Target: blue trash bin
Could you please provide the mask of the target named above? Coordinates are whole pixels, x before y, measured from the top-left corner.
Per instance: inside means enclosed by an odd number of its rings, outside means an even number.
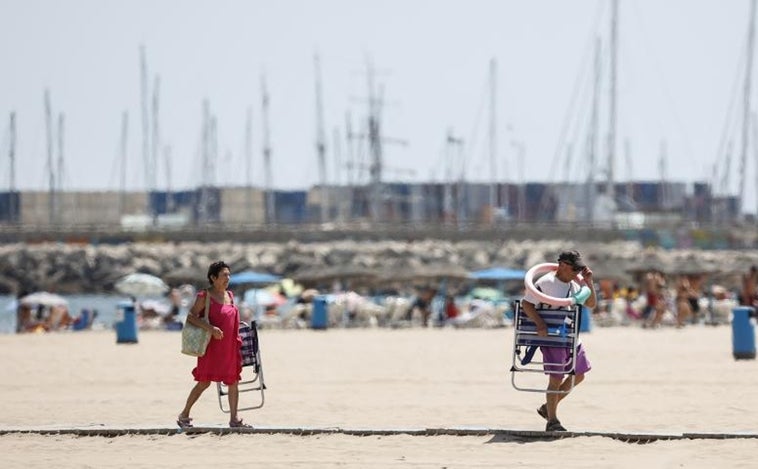
[[[581,306],[580,318],[581,316],[579,332],[583,333],[587,333],[591,332],[592,328],[592,312],[590,308],[583,306]]]
[[[756,351],[754,325],[751,319],[755,310],[751,307],[743,306],[739,306],[732,309],[732,335],[733,355],[735,359],[755,359],[756,355]]]
[[[326,299],[322,296],[318,296],[314,298],[313,303],[311,318],[311,328],[314,329],[324,330],[327,329],[328,321],[327,306]]]
[[[115,325],[117,337],[117,343],[138,343],[137,330],[138,332],[136,314],[134,304],[131,302],[123,302],[116,305],[121,319]]]

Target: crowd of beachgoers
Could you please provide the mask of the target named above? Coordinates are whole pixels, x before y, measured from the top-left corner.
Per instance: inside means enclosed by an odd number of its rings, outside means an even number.
[[[419,327],[475,327],[490,328],[512,326],[514,303],[521,298],[523,283],[511,282],[508,292],[493,286],[470,284],[445,291],[443,286],[423,286],[404,291],[384,291],[380,292],[304,289],[285,278],[284,282],[262,287],[236,289],[242,320],[246,322],[256,321],[259,328],[313,328],[314,309],[323,308],[323,327],[383,327],[396,328]],[[742,298],[751,294],[707,283],[707,276],[700,275],[666,276],[655,270],[645,274],[640,285],[627,285],[601,280],[596,287],[599,299],[598,305],[592,312],[592,323],[598,326],[683,327],[693,324],[728,324],[732,308],[745,303]],[[165,297],[157,299],[133,299],[139,328],[145,330],[180,330],[184,316],[194,297],[195,287],[186,285],[172,290]],[[31,308],[26,305],[19,305],[17,332],[43,332],[67,330],[89,330],[96,324],[97,312],[87,308],[70,314],[65,305]],[[745,281],[755,286],[756,277],[747,272]],[[113,324],[101,324],[106,328]]]
[[[667,250],[640,246],[635,242],[577,243],[556,240],[544,241],[455,242],[431,240],[363,243],[349,240],[326,243],[196,243],[162,244],[136,243],[116,246],[18,245],[0,257],[6,285],[18,289],[48,288],[64,296],[87,288],[98,294],[113,294],[115,281],[132,272],[150,273],[165,280],[170,287],[159,297],[134,299],[142,329],[178,329],[197,288],[204,287],[204,266],[210,259],[225,258],[235,272],[253,268],[281,279],[264,285],[238,285],[234,288],[244,319],[257,321],[260,327],[305,328],[311,325],[314,297],[324,302],[329,327],[414,327],[418,326],[501,327],[511,324],[513,304],[523,293],[523,279],[481,280],[470,278],[471,271],[496,266],[522,271],[538,263],[555,261],[555,256],[566,246],[578,247],[594,272],[599,302],[592,315],[598,325],[684,326],[694,323],[728,323],[730,310],[738,304],[752,305],[756,281],[750,267],[758,264],[758,254],[752,251]],[[98,323],[91,308],[68,312],[65,304],[31,305],[17,310],[17,331],[85,330]],[[110,328],[108,312],[101,311],[101,323]],[[19,269],[18,262],[31,267]],[[56,281],[47,285],[42,279]]]

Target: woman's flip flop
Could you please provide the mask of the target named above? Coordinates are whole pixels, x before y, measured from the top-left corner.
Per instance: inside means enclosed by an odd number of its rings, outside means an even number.
[[[192,423],[192,419],[188,417],[183,417],[179,416],[176,421],[177,425],[181,428],[191,428],[193,427]]]

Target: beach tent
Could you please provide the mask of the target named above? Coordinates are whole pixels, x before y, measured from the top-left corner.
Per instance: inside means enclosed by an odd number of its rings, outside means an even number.
[[[280,276],[275,275],[263,272],[258,272],[250,270],[232,274],[229,283],[230,285],[253,284],[268,284],[275,283],[281,280]]]

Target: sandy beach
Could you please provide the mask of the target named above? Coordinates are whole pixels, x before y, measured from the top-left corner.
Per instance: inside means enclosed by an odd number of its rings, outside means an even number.
[[[406,330],[356,329],[348,330],[261,330],[260,337],[267,390],[265,407],[241,415],[259,428],[337,428],[360,429],[477,428],[542,431],[545,423],[535,412],[544,395],[513,390],[509,378],[513,329],[412,329]],[[211,464],[241,464],[252,467],[531,467],[560,463],[565,467],[754,467],[756,439],[685,439],[634,444],[596,435],[549,441],[515,441],[486,435],[452,436],[314,434],[304,436],[284,434],[129,435],[114,437],[10,433],[0,435],[2,467],[199,467]],[[692,326],[682,329],[597,328],[582,337],[594,367],[583,384],[561,404],[560,418],[569,431],[650,434],[758,433],[757,397],[758,362],[732,359],[731,327]],[[190,372],[195,360],[179,353],[179,333],[140,333],[138,344],[116,344],[115,331],[98,332],[0,336],[5,382],[0,389],[0,430],[175,428],[174,421],[192,384]],[[196,405],[192,413],[197,426],[224,427],[229,418],[219,410],[216,392],[212,386]]]

